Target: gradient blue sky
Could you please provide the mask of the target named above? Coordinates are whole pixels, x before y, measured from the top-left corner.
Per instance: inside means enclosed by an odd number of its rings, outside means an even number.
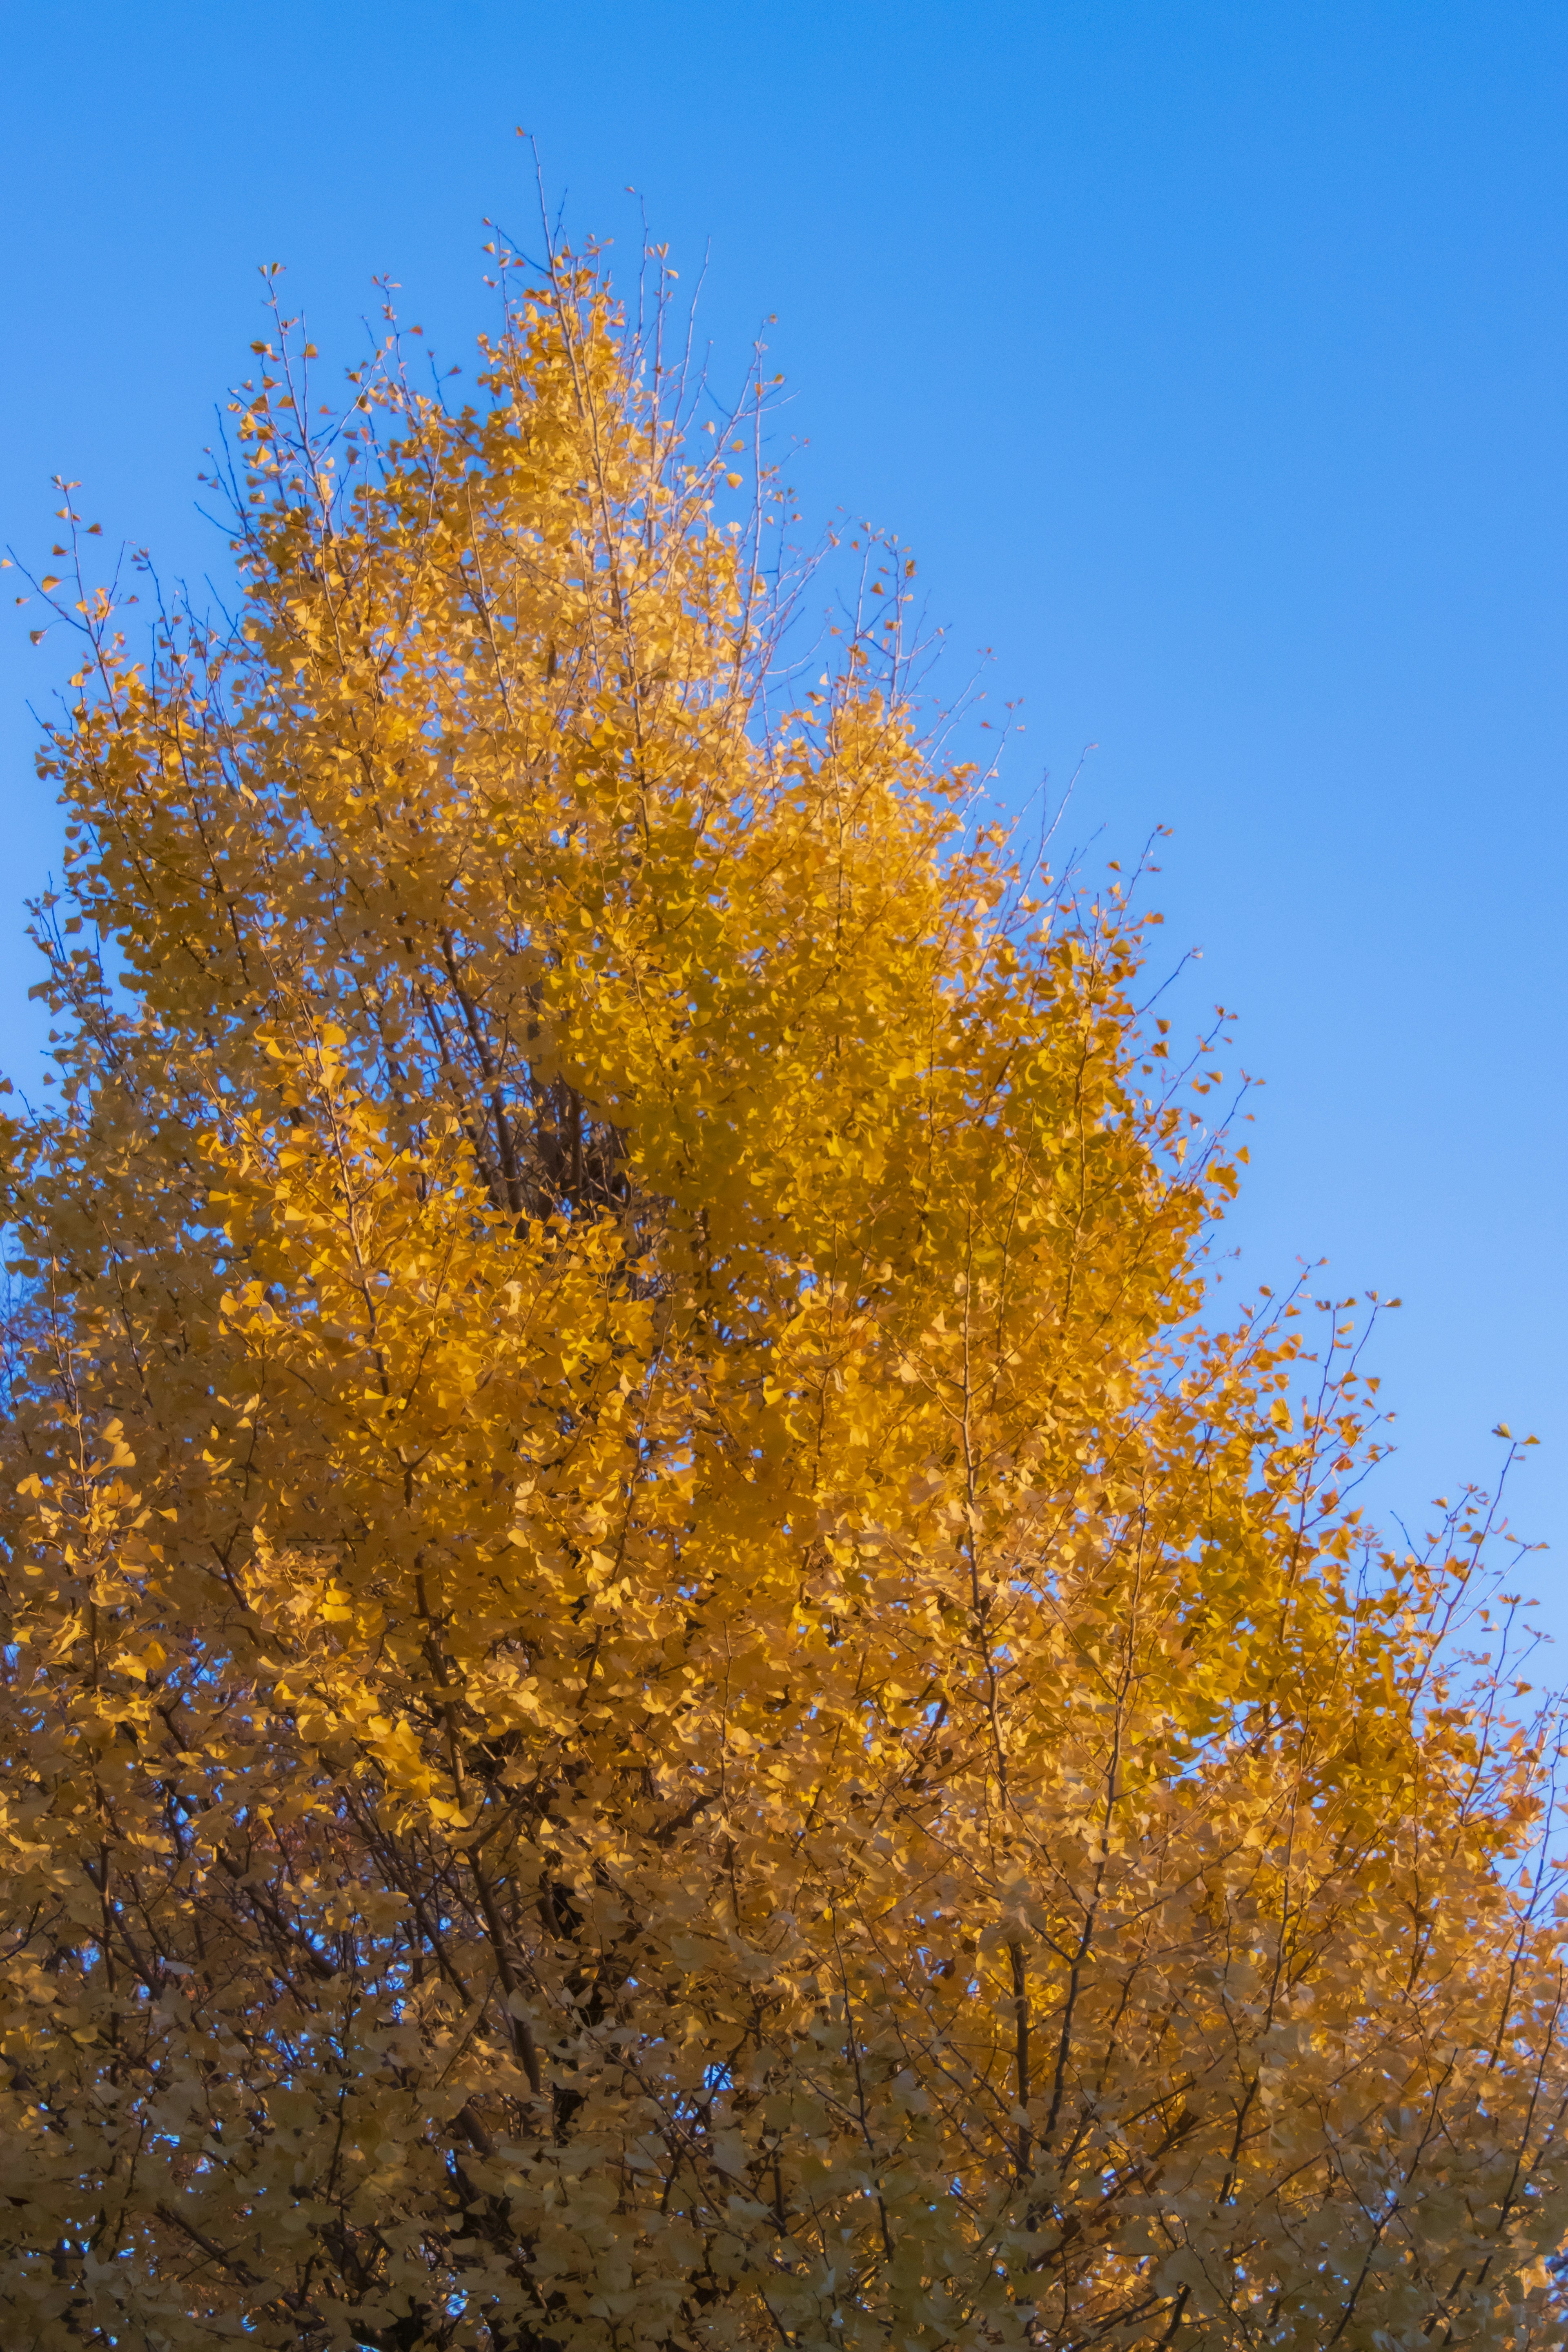
[[[481,217],[528,230],[534,194],[513,126],[528,126],[570,229],[639,243],[632,182],[688,284],[710,254],[700,316],[721,367],[737,368],[760,320],[795,395],[786,419],[807,516],[867,515],[913,544],[956,691],[986,646],[992,699],[1023,696],[1028,729],[1005,773],[1017,798],[1097,740],[1075,826],[1114,855],[1169,822],[1160,887],[1169,947],[1202,946],[1202,990],[1239,1012],[1241,1059],[1263,1076],[1235,1279],[1279,1281],[1325,1253],[1335,1288],[1403,1295],[1376,1348],[1402,1449],[1376,1489],[1390,1512],[1489,1473],[1499,1417],[1547,1441],[1518,1480],[1514,1520],[1556,1543],[1528,1576],[1568,1639],[1564,1226],[1564,617],[1568,539],[1568,9],[1537,0],[1223,5],[1197,0],[739,6],[450,0],[448,5],[0,4],[0,540],[46,552],[56,469],[76,478],[108,535],[148,543],[171,576],[221,567],[222,545],[196,515],[195,478],[216,405],[260,329],[255,264],[279,259],[324,351],[347,351],[379,271],[451,358],[485,320]],[[0,1059],[21,1071],[37,1050],[19,903],[57,855],[57,814],[31,777],[31,719],[62,670],[52,643],[29,650],[24,614],[0,632]]]

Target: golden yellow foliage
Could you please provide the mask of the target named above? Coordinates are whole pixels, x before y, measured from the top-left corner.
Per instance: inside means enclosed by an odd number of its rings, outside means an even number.
[[[751,471],[752,520],[730,529],[733,440],[703,441],[593,267],[563,257],[509,305],[470,408],[413,391],[390,346],[320,433],[284,340],[237,410],[243,611],[232,635],[176,616],[140,667],[83,590],[89,656],[47,757],[72,819],[68,873],[46,924],[61,1101],[6,1126],[7,1210],[21,1272],[5,1444],[0,2338],[9,2352],[98,2346],[664,2352],[664,2347],[1525,2347],[1562,2340],[1548,2258],[1563,2236],[1562,1972],[1542,1844],[1555,1733],[1509,1719],[1492,1665],[1465,1663],[1482,1577],[1473,1511],[1426,1560],[1379,1561],[1346,1498],[1368,1447],[1349,1343],[1334,1330],[1310,1373],[1285,1305],[1201,1328],[1205,1239],[1235,1181],[1132,1005],[1141,925],[1023,874],[921,742],[889,644],[906,588],[890,558],[822,685],[791,694],[778,650],[791,592],[761,565],[775,481]]]

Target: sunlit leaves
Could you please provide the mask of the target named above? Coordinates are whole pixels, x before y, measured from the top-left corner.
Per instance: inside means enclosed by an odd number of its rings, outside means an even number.
[[[1347,1330],[1308,1364],[1290,1302],[1202,1332],[1205,1243],[1236,1178],[1204,1119],[1217,1036],[1187,1070],[1131,1010],[1142,932],[1113,886],[1097,908],[1026,872],[921,742],[889,616],[891,555],[826,686],[783,668],[792,585],[721,512],[744,438],[683,404],[590,269],[568,259],[509,302],[472,409],[426,399],[387,349],[321,427],[281,330],[235,414],[241,617],[232,638],[178,617],[139,667],[84,595],[92,659],[47,755],[73,825],[66,887],[41,909],[63,1107],[4,1128],[19,1288],[5,1433],[3,2326],[6,2347],[758,2347],[1523,2345],[1559,2340],[1544,2261],[1562,2233],[1560,1972],[1541,1847],[1555,1732],[1506,1717],[1515,1633],[1481,1625],[1483,1509],[1465,1504],[1426,1560],[1382,1560],[1345,1501],[1369,1445]]]

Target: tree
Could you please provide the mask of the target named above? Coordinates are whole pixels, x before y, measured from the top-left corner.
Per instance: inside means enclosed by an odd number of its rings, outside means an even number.
[[[710,446],[657,341],[626,324],[595,261],[559,254],[524,291],[503,254],[504,316],[468,407],[413,389],[391,339],[330,426],[310,415],[300,344],[281,330],[237,410],[237,627],[173,614],[142,667],[83,587],[84,667],[44,756],[70,816],[64,886],[43,907],[60,1100],[5,1132],[18,1289],[5,1431],[2,2332],[8,2347],[677,2347],[1532,2346],[1563,2340],[1547,2261],[1564,2232],[1563,1972],[1545,1849],[1556,1719],[1510,1715],[1508,1612],[1489,1618],[1485,1498],[1468,1497],[1426,1557],[1383,1554],[1350,1497],[1373,1441],[1348,1326],[1309,1358],[1292,1300],[1201,1323],[1209,1235],[1237,1178],[1204,1119],[1213,1055],[1179,1073],[1133,998],[1146,929],[1113,877],[1098,904],[1024,866],[924,741],[902,663],[903,559],[868,541],[861,603],[819,685],[794,687],[780,648],[794,592],[763,560],[779,484],[751,457],[763,388]]]

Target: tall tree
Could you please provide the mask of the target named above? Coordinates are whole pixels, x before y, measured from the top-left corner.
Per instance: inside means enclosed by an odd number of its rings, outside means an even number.
[[[1563,2340],[1547,2260],[1564,2233],[1563,1972],[1545,1846],[1556,1723],[1508,1713],[1506,1623],[1482,1656],[1485,1509],[1466,1505],[1426,1559],[1381,1555],[1349,1497],[1370,1439],[1346,1331],[1308,1359],[1287,1302],[1204,1325],[1205,1250],[1236,1178],[1204,1121],[1213,1059],[1179,1073],[1134,1003],[1143,929],[1112,888],[1094,906],[1026,869],[921,740],[901,665],[902,562],[870,545],[858,615],[794,688],[781,647],[791,583],[763,560],[778,488],[731,418],[715,435],[589,262],[561,256],[506,303],[470,407],[412,389],[390,341],[323,426],[281,331],[237,410],[240,619],[231,634],[175,614],[139,667],[85,587],[86,662],[45,757],[70,816],[67,877],[45,915],[60,1100],[5,1129],[18,1292],[5,1430],[0,2334],[9,2352],[213,2346],[657,2352],[678,2347],[1528,2347]]]

